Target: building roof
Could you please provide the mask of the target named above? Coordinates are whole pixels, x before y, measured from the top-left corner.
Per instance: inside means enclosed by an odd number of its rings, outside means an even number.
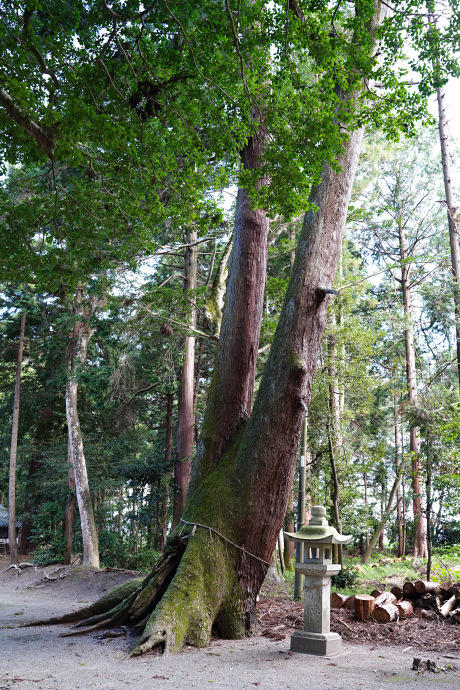
[[[9,520],[8,515],[8,511],[1,503],[0,505],[0,528],[8,528],[8,524]],[[19,521],[16,522],[16,527],[21,527],[22,523]]]

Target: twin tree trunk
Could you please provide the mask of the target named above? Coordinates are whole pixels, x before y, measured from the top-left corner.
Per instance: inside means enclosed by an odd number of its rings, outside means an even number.
[[[119,624],[139,624],[143,632],[132,654],[141,654],[160,644],[168,652],[178,652],[184,643],[200,646],[208,644],[213,626],[223,637],[238,638],[248,632],[255,621],[256,597],[265,576],[284,517],[294,477],[300,428],[304,415],[303,401],[308,405],[330,297],[327,290],[331,288],[339,256],[350,195],[358,160],[362,131],[352,132],[339,161],[341,172],[335,173],[329,166],[324,169],[322,182],[312,190],[311,200],[319,210],[307,212],[298,244],[296,259],[275,336],[251,415],[252,396],[262,311],[267,251],[268,220],[262,211],[252,209],[245,189],[239,189],[233,254],[230,265],[228,291],[218,354],[186,507],[180,527],[171,535],[161,560],[140,587],[128,594],[124,586],[83,612],[91,617],[80,624],[90,630]],[[246,159],[260,157],[261,141],[255,136],[246,149]],[[73,614],[64,620],[77,620],[83,615]]]

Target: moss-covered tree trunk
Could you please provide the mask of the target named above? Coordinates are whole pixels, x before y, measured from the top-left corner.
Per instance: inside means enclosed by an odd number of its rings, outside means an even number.
[[[300,238],[294,268],[270,354],[250,418],[244,419],[250,408],[242,412],[239,422],[232,431],[219,423],[221,406],[214,407],[212,393],[203,425],[209,435],[203,434],[201,451],[181,528],[174,536],[179,540],[181,532],[185,550],[173,580],[150,617],[135,652],[143,652],[160,643],[171,651],[178,651],[185,641],[200,645],[208,643],[213,624],[222,636],[237,637],[249,631],[255,619],[255,602],[284,518],[294,475],[300,428],[304,413],[301,400],[308,404],[330,297],[327,291],[332,285],[340,250],[348,203],[359,153],[361,132],[355,132],[350,137],[340,161],[342,171],[337,174],[328,167],[324,170],[323,181],[312,191],[312,200],[319,210],[307,212]],[[224,394],[226,382],[244,369],[242,357],[228,359],[229,353],[221,346],[218,373]],[[158,589],[154,576],[140,594],[131,614],[144,614],[148,609],[146,602]],[[235,247],[244,240],[235,233]],[[248,361],[255,353],[248,347]]]

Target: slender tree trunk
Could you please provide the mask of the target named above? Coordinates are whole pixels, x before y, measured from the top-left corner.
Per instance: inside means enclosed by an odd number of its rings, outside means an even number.
[[[20,401],[20,393],[21,377],[25,331],[26,312],[23,311],[21,317],[19,343],[17,357],[17,363],[15,384],[11,442],[9,474],[8,537],[11,564],[16,564],[18,561],[18,550],[16,526],[16,478],[17,452],[19,421]]]
[[[329,317],[330,332],[327,337],[328,349],[329,397],[329,404],[330,420],[328,423],[328,436],[331,470],[331,495],[334,523],[337,529],[341,534],[341,525],[339,504],[340,500],[340,489],[339,485],[337,463],[340,457],[342,447],[341,426],[340,401],[338,377],[337,372],[337,351],[336,336],[334,332],[336,325],[336,319],[334,311],[331,309]],[[341,545],[333,545],[334,562],[342,564],[343,560],[343,550]]]
[[[426,476],[426,519],[427,541],[427,580],[431,581],[432,557],[432,542],[431,525],[432,503],[432,478],[431,443],[430,434],[428,431],[428,438],[426,439],[427,443]]]
[[[398,557],[404,556],[403,537],[402,512],[401,509],[401,494],[400,490],[401,482],[399,482],[397,487],[396,494],[397,523],[398,535]],[[395,393],[394,398],[394,429],[395,451],[395,467],[397,471],[399,463],[400,452],[399,433],[398,402],[397,398]]]
[[[64,521],[63,534],[66,542],[64,562],[67,565],[71,564],[72,556],[73,528],[74,515],[77,504],[77,500],[75,492],[75,477],[70,447],[70,443],[69,441],[68,452],[68,478],[69,494],[64,516]]]
[[[365,456],[363,451],[362,458],[363,473],[364,493],[364,502],[366,521],[366,548],[370,547],[369,546],[369,526],[368,522],[369,518],[368,511],[368,487],[367,474],[365,462]]]
[[[438,125],[445,196],[451,255],[451,261],[453,280],[453,291],[455,310],[456,338],[457,364],[459,384],[460,386],[460,254],[458,225],[450,165],[450,158],[445,105],[445,94],[443,88],[437,88],[436,92],[438,109]],[[429,21],[435,30],[436,27],[436,19],[433,15],[434,11],[433,2],[428,2]],[[434,66],[439,68],[439,60],[435,57]]]
[[[444,101],[445,95],[443,89],[437,89],[438,117],[439,132],[445,194],[445,200],[447,211],[453,280],[453,290],[455,310],[456,336],[457,364],[459,383],[460,385],[460,256],[459,237],[455,204],[452,183],[450,167],[450,157],[448,145],[447,125],[446,118]]]
[[[27,554],[35,547],[30,538],[32,532],[33,516],[37,514],[40,508],[40,505],[44,497],[41,490],[41,485],[40,474],[44,467],[43,458],[47,451],[49,442],[53,431],[54,413],[56,405],[56,401],[52,401],[46,406],[41,408],[34,434],[33,447],[29,467],[25,495],[24,510],[21,529],[19,539],[19,549],[22,554]]]
[[[180,377],[177,440],[177,459],[175,463],[174,479],[175,485],[173,512],[173,528],[177,525],[183,513],[190,481],[191,469],[191,458],[193,451],[194,430],[195,416],[194,410],[195,358],[195,336],[187,335],[184,342],[184,357]],[[187,248],[185,254],[185,269],[184,292],[190,304],[188,323],[193,329],[196,325],[196,297],[195,293],[197,285],[197,247],[192,245],[197,241],[197,231],[188,229],[186,235]]]
[[[158,489],[163,492],[163,497],[157,502],[157,523],[160,534],[160,551],[163,553],[166,541],[167,520],[168,514],[168,483],[161,485],[161,480],[158,481]],[[167,397],[167,402],[166,419],[165,423],[166,427],[165,454],[165,464],[167,468],[171,462],[172,450],[172,434],[173,430],[172,421],[174,396],[171,392]]]
[[[119,489],[118,511],[118,533],[121,538],[122,535],[123,512],[123,502],[124,504],[123,495],[123,489]]]
[[[83,545],[83,565],[99,568],[99,562],[98,541],[89,485],[81,431],[78,414],[78,365],[83,364],[86,360],[89,341],[93,331],[89,327],[85,320],[80,320],[77,324],[74,332],[75,346],[71,359],[66,390],[66,412],[68,428],[70,449],[75,476],[76,493],[81,525]],[[77,304],[81,304],[82,294],[82,289],[80,285],[77,289]]]
[[[413,313],[409,275],[409,265],[406,261],[407,257],[406,239],[403,222],[399,222],[399,234],[401,265],[401,283],[403,299],[404,313],[406,321],[405,328],[406,370],[409,405],[416,406],[418,401],[415,356],[415,350],[412,320]],[[410,445],[412,469],[413,510],[414,516],[414,557],[427,558],[427,544],[422,505],[422,482],[420,460],[420,447],[419,428],[412,426],[410,430]]]
[[[342,527],[339,508],[340,494],[340,488],[338,478],[335,452],[331,428],[331,424],[328,422],[328,439],[330,459],[331,469],[331,495],[333,515],[333,520],[336,528],[340,535],[342,532]],[[334,545],[334,561],[342,566],[343,562],[343,552],[342,545]]]

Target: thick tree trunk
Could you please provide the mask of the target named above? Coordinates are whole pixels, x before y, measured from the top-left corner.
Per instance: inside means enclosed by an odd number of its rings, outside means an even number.
[[[16,478],[17,452],[19,421],[21,377],[25,331],[26,312],[24,310],[21,315],[19,345],[18,348],[13,410],[12,430],[10,454],[9,477],[9,493],[8,516],[8,538],[11,565],[18,563],[18,550],[16,526]]]
[[[192,491],[204,476],[216,466],[226,451],[235,433],[251,414],[262,314],[266,272],[269,220],[264,210],[252,210],[248,193],[244,188],[239,188],[237,198],[233,243],[229,263],[225,308],[223,315],[219,343],[208,400],[207,409],[197,450],[197,461],[194,466],[192,480]],[[262,124],[257,133],[251,138],[241,155],[245,169],[257,170],[262,166],[265,141],[265,134]],[[258,182],[259,187],[266,185],[266,179],[261,177]],[[256,111],[254,117],[261,117]]]
[[[174,478],[175,486],[173,512],[173,528],[177,525],[184,510],[191,473],[191,458],[193,450],[195,416],[194,409],[195,359],[195,350],[196,338],[188,334],[184,340],[184,356],[180,376],[177,439],[177,458],[175,464]],[[191,328],[196,328],[196,308],[195,304],[197,283],[197,246],[193,243],[197,242],[197,231],[188,229],[186,235],[187,248],[185,254],[185,270],[184,291],[186,298],[190,303],[190,310],[187,321]]]
[[[413,312],[409,274],[410,268],[407,262],[407,251],[404,224],[400,221],[399,226],[399,235],[401,266],[401,285],[403,300],[404,313],[406,321],[405,332],[406,366],[408,397],[409,405],[416,406],[418,401],[415,358],[415,349],[412,322]],[[426,533],[423,516],[422,501],[422,482],[420,462],[420,445],[419,428],[412,426],[410,430],[410,447],[412,462],[412,481],[414,525],[414,557],[427,558],[427,544]]]
[[[74,332],[75,348],[70,365],[65,398],[70,450],[75,476],[76,494],[80,517],[83,546],[83,565],[99,568],[99,562],[98,541],[89,485],[77,404],[78,392],[77,365],[85,362],[87,355],[87,349],[92,332],[88,325],[85,321],[78,321]],[[82,290],[80,286],[77,290],[77,303],[81,302]]]

